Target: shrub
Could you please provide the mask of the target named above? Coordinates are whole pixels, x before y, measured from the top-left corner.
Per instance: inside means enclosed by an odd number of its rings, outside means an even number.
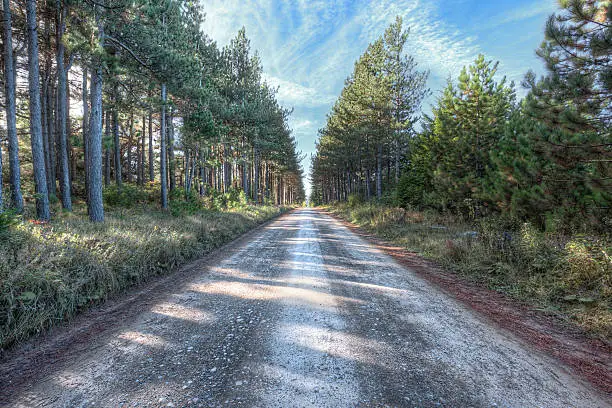
[[[0,239],[6,237],[9,233],[10,229],[18,223],[20,218],[15,212],[11,211],[0,212]]]
[[[358,206],[363,204],[363,198],[361,195],[353,193],[348,196],[348,204],[349,208],[354,208]]]
[[[153,202],[159,198],[157,196],[153,196],[152,191],[147,190],[133,185],[125,184],[120,188],[115,185],[105,187],[103,193],[103,197],[105,205],[112,207],[132,208],[138,205],[144,205]]]

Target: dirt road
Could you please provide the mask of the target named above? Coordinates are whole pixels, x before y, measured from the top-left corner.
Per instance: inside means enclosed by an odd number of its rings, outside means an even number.
[[[327,215],[304,208],[285,215],[214,255],[131,295],[78,318],[73,325],[7,359],[0,371],[0,406],[108,407],[129,406],[384,407],[388,406],[417,407],[609,407],[604,396],[572,376],[556,362],[529,348],[510,334],[492,325],[388,257]]]

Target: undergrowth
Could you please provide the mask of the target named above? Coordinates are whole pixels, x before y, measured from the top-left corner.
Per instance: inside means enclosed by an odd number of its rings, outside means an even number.
[[[333,205],[329,210],[343,218],[395,243],[435,261],[446,269],[474,282],[483,283],[488,287],[530,304],[537,308],[571,319],[592,335],[606,339],[612,338],[612,312],[610,308],[612,297],[612,237],[580,234],[572,235],[541,231],[530,224],[499,216],[486,218],[472,223],[467,223],[450,215],[359,203]]]
[[[254,206],[244,203],[220,210],[206,206],[192,198],[171,200],[170,213],[161,211],[150,205],[150,194],[125,185],[121,191],[112,188],[105,190],[106,222],[98,224],[88,222],[83,206],[76,205],[73,213],[59,213],[52,222],[43,224],[30,221],[15,220],[13,215],[3,215],[0,222],[0,349],[4,348],[73,315],[79,311],[129,287],[144,281],[153,276],[165,273],[230,241],[246,231],[280,213],[283,209],[271,206]]]

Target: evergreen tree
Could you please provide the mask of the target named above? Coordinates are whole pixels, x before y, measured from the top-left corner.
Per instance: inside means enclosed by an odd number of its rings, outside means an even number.
[[[36,5],[36,0],[26,0],[26,8],[28,52],[29,98],[30,120],[30,133],[33,161],[35,186],[36,192],[36,212],[38,220],[47,221],[50,217],[49,201],[45,169],[45,164],[42,135],[41,103],[40,92],[39,58],[38,35],[38,23]]]
[[[548,209],[563,208],[582,217],[590,216],[595,221],[602,213],[609,212],[612,201],[612,143],[610,139],[612,132],[612,40],[612,8],[606,2],[587,0],[562,1],[562,11],[549,17],[546,28],[546,39],[538,51],[538,55],[544,60],[549,74],[538,81],[533,73],[526,75],[525,84],[530,90],[525,102],[525,113],[540,124],[529,130],[530,148],[550,164],[542,168],[541,184],[549,202]]]
[[[495,170],[489,156],[496,146],[503,133],[514,103],[513,85],[507,86],[504,79],[497,83],[494,78],[498,66],[480,55],[470,67],[462,69],[457,87],[449,83],[433,112],[431,127],[433,134],[429,140],[432,158],[435,165],[432,182],[436,193],[438,207],[459,211],[467,215],[481,215],[490,204],[487,193],[488,175]]]
[[[21,182],[18,139],[16,125],[16,83],[15,78],[16,74],[15,66],[16,62],[13,51],[12,18],[11,4],[10,0],[3,0],[3,17],[4,21],[3,34],[4,60],[5,103],[9,158],[9,177],[11,192],[11,206],[18,212],[23,212],[23,200],[21,190]]]

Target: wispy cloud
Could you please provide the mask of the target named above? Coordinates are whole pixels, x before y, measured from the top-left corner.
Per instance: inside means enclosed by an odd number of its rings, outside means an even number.
[[[545,0],[536,5],[532,4],[527,5],[499,16],[499,18],[494,18],[491,20],[496,21],[498,25],[517,22],[540,16],[546,16],[550,14],[551,10],[557,7],[557,0]]]
[[[324,124],[325,117],[343,86],[345,78],[352,72],[354,62],[365,49],[368,43],[380,36],[397,15],[403,16],[406,27],[410,27],[409,52],[415,56],[420,68],[431,70],[429,86],[434,90],[440,89],[449,76],[456,77],[461,67],[470,63],[478,53],[486,51],[487,38],[482,38],[482,27],[503,24],[509,25],[550,11],[553,0],[523,0],[520,6],[513,0],[501,0],[490,6],[491,18],[479,23],[478,27],[461,26],[461,18],[450,22],[444,14],[450,5],[457,7],[485,7],[476,0],[209,0],[204,0],[204,5],[207,16],[203,29],[222,46],[228,43],[241,26],[245,26],[253,47],[259,51],[266,74],[265,78],[271,85],[279,87],[279,99],[284,105],[295,108],[291,124],[302,152],[309,153],[314,152],[317,129]],[[513,73],[519,72],[525,64],[518,64],[495,49],[490,53]]]
[[[329,106],[336,98],[336,96],[331,94],[328,95],[321,93],[316,89],[312,87],[308,87],[295,82],[290,81],[275,77],[270,75],[264,74],[264,80],[273,87],[278,88],[278,92],[277,96],[279,101],[284,105],[290,107],[308,107]]]

